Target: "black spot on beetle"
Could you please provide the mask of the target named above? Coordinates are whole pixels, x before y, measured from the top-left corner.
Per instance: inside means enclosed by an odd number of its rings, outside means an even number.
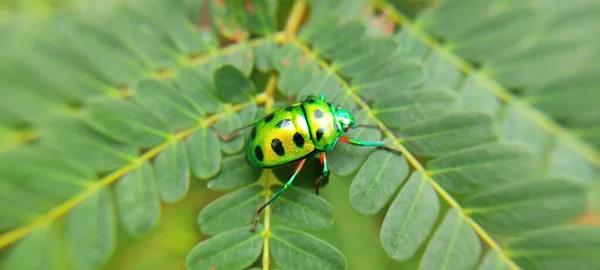
[[[314,115],[315,118],[319,119],[323,117],[323,111],[322,111],[318,109],[316,110],[315,110],[313,115]]]
[[[256,138],[257,132],[256,127],[253,127],[250,134],[251,135],[251,139],[254,140]]]
[[[283,128],[291,124],[291,120],[287,119],[283,119],[285,120],[281,120],[278,124],[277,122],[276,127],[281,128]]]
[[[276,138],[271,141],[271,147],[274,152],[278,155],[281,156],[285,155],[285,151],[282,142],[278,139]]]
[[[261,148],[259,147],[261,146],[256,146],[255,151],[255,155],[257,159],[258,160],[262,162],[264,160],[264,156]]]
[[[305,141],[303,137],[300,133],[296,132],[293,136],[293,140],[295,144],[298,148],[302,148],[304,145]]]
[[[309,103],[314,103],[317,101],[312,97],[308,98],[305,100]]]
[[[271,121],[274,117],[274,113],[270,113],[272,114],[267,115],[264,120],[265,120],[265,123],[267,123]]]
[[[320,141],[324,134],[325,130],[322,128],[318,128],[316,132],[316,137],[317,141]]]
[[[286,111],[290,112],[291,111],[293,110],[293,106],[290,105],[286,107],[285,110]]]

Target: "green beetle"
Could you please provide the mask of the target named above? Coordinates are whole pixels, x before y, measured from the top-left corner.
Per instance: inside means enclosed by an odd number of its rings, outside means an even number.
[[[245,126],[234,131],[229,135],[223,136],[216,130],[221,140],[228,141],[238,136],[243,129],[253,127],[245,147],[245,156],[249,165],[259,168],[272,168],[293,163],[298,163],[292,175],[282,188],[264,204],[257,209],[252,232],[258,223],[261,212],[291,186],[295,178],[305,164],[306,159],[316,155],[320,155],[320,161],[323,166],[323,173],[315,182],[315,188],[318,196],[319,185],[330,175],[327,165],[326,153],[332,150],[338,141],[349,144],[360,146],[370,146],[377,147],[395,152],[399,152],[385,146],[383,142],[368,142],[349,138],[343,135],[350,129],[356,127],[353,115],[348,111],[339,106],[334,106],[326,101],[324,94],[320,98],[309,96],[304,100],[290,105],[255,121],[252,125]],[[361,127],[375,127],[373,126],[361,125]]]

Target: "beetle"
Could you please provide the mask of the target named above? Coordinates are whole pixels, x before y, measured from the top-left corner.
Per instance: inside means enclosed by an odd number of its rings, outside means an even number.
[[[319,155],[320,162],[323,167],[322,175],[315,181],[315,189],[318,196],[320,186],[329,176],[326,153],[332,150],[338,142],[359,146],[366,146],[375,147],[402,154],[397,150],[391,149],[382,142],[376,142],[362,141],[344,136],[351,128],[364,127],[378,128],[377,126],[361,125],[355,125],[355,120],[352,113],[338,105],[334,107],[331,103],[327,102],[324,93],[319,98],[311,95],[300,102],[294,103],[258,119],[251,124],[244,126],[233,131],[228,135],[222,135],[216,128],[215,130],[219,138],[224,141],[229,141],[239,136],[244,129],[252,127],[249,137],[245,145],[245,157],[248,165],[258,168],[274,168],[295,163],[297,164],[291,176],[284,186],[265,203],[257,208],[253,226],[251,231],[255,230],[263,210],[285,192],[292,184],[308,158]]]

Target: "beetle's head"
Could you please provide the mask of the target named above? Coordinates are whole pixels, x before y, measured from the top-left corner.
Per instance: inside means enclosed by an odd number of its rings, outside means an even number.
[[[348,111],[344,109],[340,106],[337,106],[335,113],[336,118],[339,123],[342,127],[342,128],[346,133],[350,128],[354,128],[355,120],[352,114]]]

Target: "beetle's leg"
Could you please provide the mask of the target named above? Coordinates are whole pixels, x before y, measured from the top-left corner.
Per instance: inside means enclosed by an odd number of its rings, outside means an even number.
[[[323,166],[323,174],[317,179],[315,183],[315,187],[316,195],[319,195],[319,190],[320,186],[324,181],[328,179],[329,173],[329,172],[327,164],[326,155],[325,153],[321,153],[320,156],[320,161]]]
[[[249,125],[248,125],[238,128],[234,130],[230,133],[226,135],[224,135],[213,125],[211,125],[211,127],[216,133],[220,140],[227,142],[232,140],[236,138],[241,135],[242,131],[254,125],[254,123]]]
[[[375,142],[363,141],[355,139],[350,138],[346,136],[342,136],[339,140],[341,142],[353,145],[362,146],[372,147],[376,147],[379,149],[381,149],[392,152],[402,155],[402,152],[398,150],[386,146],[384,142]]]
[[[255,215],[254,223],[252,228],[251,229],[252,232],[254,232],[258,223],[260,216],[260,215],[264,209],[280,196],[290,187],[298,174],[303,167],[306,161],[306,159],[302,159],[297,165],[292,175],[289,180],[285,183],[283,188],[282,188],[276,193],[265,203],[259,207],[257,209]]]
[[[321,100],[324,101],[326,100],[325,94],[321,94],[320,97]]]

